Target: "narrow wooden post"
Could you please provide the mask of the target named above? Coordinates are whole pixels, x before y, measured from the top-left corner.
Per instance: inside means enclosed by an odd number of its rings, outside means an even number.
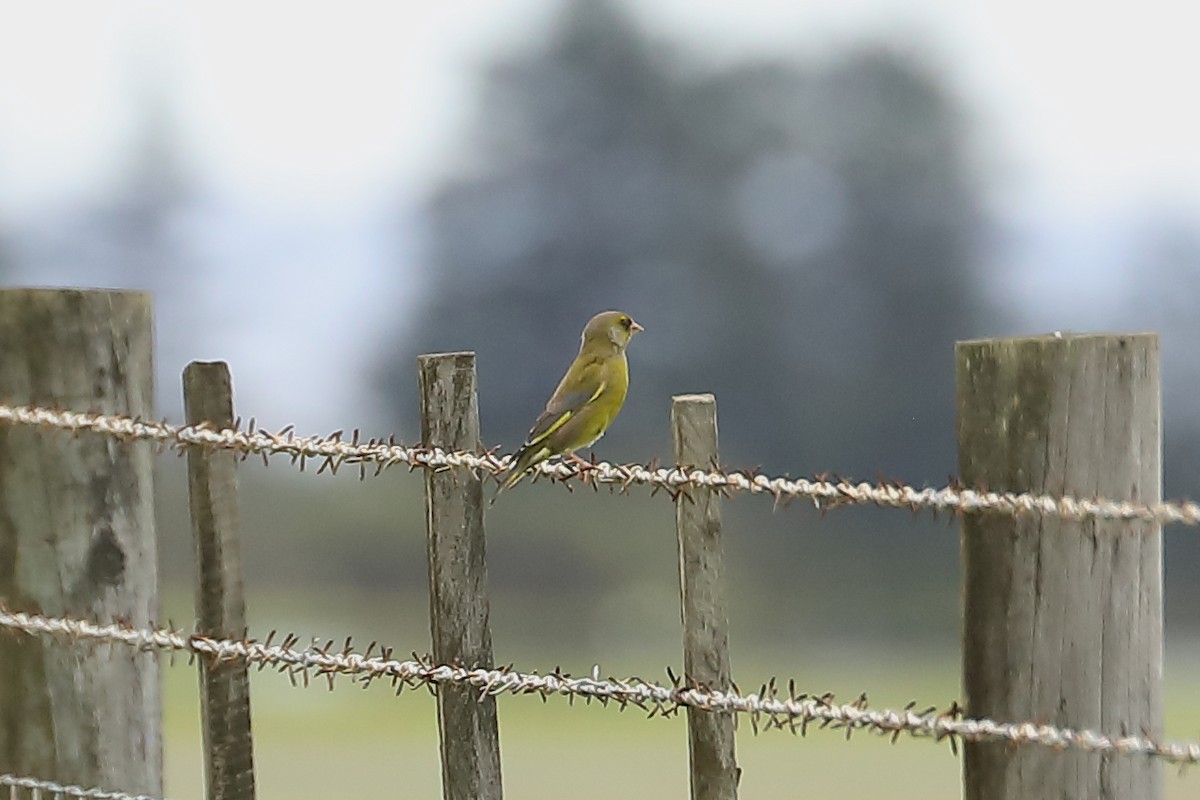
[[[719,496],[707,489],[693,489],[675,499],[679,557],[685,680],[714,690],[729,691],[731,678],[729,657],[724,564]],[[732,714],[687,708],[692,800],[731,800],[736,797],[740,775],[735,752],[735,722]],[[671,414],[676,464],[707,468],[719,460],[715,397],[710,394],[674,396]]]
[[[964,576],[963,680],[967,715],[1011,722],[1029,720],[1114,735],[1162,735],[1162,542],[1158,525],[1121,522],[1070,522],[1050,516],[975,514],[965,517],[962,529]],[[960,473],[967,486],[1156,503],[1161,497],[1160,381],[1158,340],[1156,335],[1064,336],[965,342],[957,346],[958,434]],[[964,796],[968,800],[1076,798],[1154,800],[1162,796],[1161,768],[1157,760],[985,743],[965,745]]]
[[[238,457],[231,451],[220,451],[193,445],[187,449],[191,516],[197,567],[196,606],[199,632],[222,637],[242,637],[247,630],[240,545],[240,522],[236,466]],[[206,797],[210,800],[251,800],[255,795],[248,667],[245,662],[214,663],[204,658],[199,660],[206,784]],[[182,373],[187,424],[211,423],[218,429],[234,426],[231,378],[226,362],[191,362]]]
[[[153,492],[153,451],[149,446],[119,443],[100,435],[50,433],[17,426],[0,427],[0,601],[14,609],[103,620],[121,618],[145,627],[158,612]],[[155,656],[86,644],[0,636],[0,770],[68,783],[162,795],[161,674]],[[133,292],[30,289],[0,290],[0,401],[154,418],[153,322],[149,295]]]
[[[425,498],[430,584],[430,604],[433,656],[438,663],[459,663],[469,668],[493,666],[485,553],[482,483],[470,470],[463,468],[439,472],[425,471]],[[437,692],[443,791],[445,800],[500,800],[502,793],[497,713],[494,697],[480,698],[475,688],[458,685],[442,685]],[[474,353],[463,352],[419,356],[419,375],[422,443],[448,450],[477,449],[480,444]]]

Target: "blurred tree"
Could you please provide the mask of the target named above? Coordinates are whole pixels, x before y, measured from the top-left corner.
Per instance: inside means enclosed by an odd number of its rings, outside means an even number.
[[[184,227],[197,201],[173,107],[165,84],[154,78],[141,77],[135,101],[131,133],[124,157],[118,161],[117,170],[105,193],[83,208],[76,223],[68,226],[58,247],[59,257],[82,273],[104,275],[114,286],[152,292],[158,325],[156,339],[161,375],[160,386],[178,386],[179,367],[193,350],[203,318],[202,307],[196,302],[202,277],[185,243],[189,240]],[[160,392],[160,411],[177,417],[182,407],[178,389]]]
[[[13,261],[11,253],[12,249],[10,235],[7,229],[2,225],[0,225],[0,281],[7,280],[12,270],[13,265]]]
[[[197,299],[202,278],[187,251],[185,226],[197,200],[166,85],[148,71],[136,73],[142,82],[134,93],[133,118],[125,157],[118,162],[108,185],[95,197],[85,198],[78,208],[66,212],[40,235],[31,250],[31,269],[64,283],[94,282],[98,275],[111,287],[149,291],[154,296],[157,360],[169,373],[163,386],[175,385],[182,364],[194,349],[201,314]],[[179,390],[160,392],[162,413],[178,417],[182,407]]]
[[[1200,395],[1200,363],[1193,344],[1200,339],[1200,320],[1195,313],[1193,285],[1200,270],[1200,237],[1192,221],[1177,210],[1150,209],[1134,224],[1126,256],[1126,284],[1119,293],[1120,305],[1112,324],[1117,331],[1157,331],[1161,337],[1162,358],[1163,452],[1163,494],[1168,499],[1200,497],[1200,406],[1195,399]],[[1178,630],[1194,637],[1197,626],[1195,609],[1200,602],[1200,583],[1192,578],[1200,567],[1200,553],[1190,532],[1168,530],[1164,540],[1164,559],[1166,566],[1165,620],[1169,635]]]
[[[630,311],[648,329],[631,347],[632,391],[622,418],[596,449],[609,459],[642,459],[669,453],[666,414],[671,393],[714,390],[721,404],[723,456],[728,463],[802,472],[829,468],[872,477],[878,469],[910,479],[942,480],[953,468],[953,341],[980,330],[971,264],[981,228],[957,104],[934,76],[887,48],[864,48],[818,70],[766,62],[722,70],[691,62],[642,34],[613,1],[569,0],[545,47],[492,67],[483,88],[472,151],[430,204],[433,271],[426,300],[398,336],[403,345],[382,355],[379,386],[395,417],[389,423],[410,437],[416,429],[413,355],[454,348],[478,350],[484,429],[489,442],[515,448],[571,357],[581,324],[594,312],[614,306]]]
[[[95,211],[96,239],[104,241],[105,257],[113,260],[130,285],[152,288],[174,284],[188,273],[180,262],[178,227],[188,205],[194,199],[181,151],[178,133],[172,110],[162,94],[151,92],[141,97],[137,107],[132,137],[113,192]],[[185,290],[179,293],[185,297],[191,293]]]
[[[17,257],[13,254],[17,250],[14,233],[6,222],[0,217],[0,282],[5,282],[11,279],[16,266]],[[0,159],[0,180],[3,179],[2,167],[4,162]]]
[[[1192,285],[1200,271],[1200,237],[1190,220],[1175,212],[1153,212],[1135,226],[1127,258],[1130,267],[1115,324],[1119,330],[1149,330],[1159,332],[1162,339],[1162,370],[1164,417],[1168,426],[1164,441],[1164,492],[1167,497],[1200,496],[1200,408],[1195,401],[1200,392],[1200,362],[1190,344],[1200,340],[1200,319],[1196,315],[1191,292],[1180,289]]]

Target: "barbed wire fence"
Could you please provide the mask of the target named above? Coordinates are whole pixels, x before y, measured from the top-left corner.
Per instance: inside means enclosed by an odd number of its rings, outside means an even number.
[[[396,688],[462,683],[490,697],[502,694],[575,697],[641,709],[651,717],[673,715],[683,708],[733,712],[749,718],[755,731],[777,729],[805,735],[810,724],[850,733],[861,730],[896,739],[901,734],[940,741],[997,741],[1087,752],[1150,756],[1179,766],[1200,763],[1200,742],[1158,742],[1146,736],[1111,737],[1096,731],[1065,729],[1042,723],[1004,723],[986,719],[962,719],[963,708],[955,702],[945,709],[871,709],[864,695],[852,703],[838,703],[832,694],[808,695],[769,682],[754,694],[711,691],[676,680],[668,686],[631,678],[573,677],[560,671],[544,675],[512,669],[468,669],[458,665],[435,664],[427,657],[396,661],[389,650],[355,652],[348,642],[338,647],[331,641],[300,647],[297,635],[270,633],[265,641],[220,639],[177,630],[140,628],[8,611],[0,605],[0,627],[30,635],[65,638],[203,658],[216,663],[243,661],[253,666],[273,667],[297,684],[345,675],[363,684],[385,679]],[[632,484],[667,490],[677,496],[691,487],[769,494],[776,498],[806,498],[825,508],[854,504],[960,513],[1040,514],[1072,519],[1105,519],[1200,524],[1200,511],[1194,503],[1137,504],[1100,498],[1080,499],[948,487],[917,489],[908,485],[778,478],[742,473],[579,461],[542,464],[541,474],[560,485],[575,481],[589,487],[611,485],[626,493]],[[302,470],[311,460],[320,462],[319,471],[336,472],[341,465],[378,465],[373,474],[394,465],[439,471],[464,466],[497,478],[506,473],[510,458],[489,453],[431,448],[332,436],[298,436],[288,428],[271,435],[260,430],[149,422],[124,416],[0,404],[0,421],[76,434],[90,432],[129,442],[147,442],[176,449],[192,445],[250,456],[285,455]],[[0,784],[84,798],[149,800],[146,796],[69,786],[13,776],[0,776]]]
[[[675,495],[693,488],[713,489],[727,496],[742,493],[772,498],[777,507],[802,498],[823,511],[855,504],[960,515],[975,512],[1014,515],[1046,515],[1074,521],[1108,520],[1200,526],[1200,502],[1181,501],[1146,504],[1120,500],[999,491],[953,485],[919,488],[898,482],[871,482],[846,479],[773,477],[754,471],[724,471],[714,468],[622,464],[573,458],[543,462],[532,469],[538,476],[570,490],[577,486],[595,489],[605,487],[627,494],[634,486]],[[283,456],[302,471],[315,463],[317,472],[335,473],[348,466],[357,469],[362,479],[393,467],[438,470],[465,468],[498,480],[511,466],[511,457],[494,452],[454,451],[377,439],[362,439],[360,432],[299,436],[290,424],[274,433],[261,428],[252,417],[245,426],[218,429],[208,423],[181,425],[124,416],[39,407],[0,405],[0,422],[74,433],[92,432],[123,441],[143,441],[184,453],[189,445],[236,452],[244,458],[258,456],[269,466],[271,456]]]
[[[1102,754],[1141,755],[1178,765],[1200,764],[1200,742],[1160,742],[1143,735],[1114,736],[1032,722],[1009,723],[963,717],[963,709],[955,702],[945,709],[929,707],[917,711],[915,701],[902,709],[872,709],[865,693],[850,703],[839,702],[833,693],[810,694],[797,691],[794,681],[780,686],[774,679],[753,693],[711,690],[675,677],[669,686],[637,678],[602,678],[597,667],[590,676],[577,677],[558,671],[547,674],[520,671],[510,666],[488,669],[434,663],[428,656],[397,660],[390,650],[373,645],[357,653],[349,642],[316,642],[300,648],[298,636],[271,633],[265,641],[218,639],[201,634],[161,628],[148,629],[0,610],[0,627],[30,635],[129,647],[142,652],[177,653],[218,663],[241,662],[260,668],[273,668],[296,684],[323,683],[333,689],[336,677],[346,677],[362,685],[385,680],[399,694],[403,689],[460,684],[476,689],[479,696],[531,695],[610,703],[620,709],[637,708],[651,717],[669,717],[687,708],[746,716],[754,732],[779,730],[805,736],[810,726],[852,733],[860,730],[896,740],[901,735],[949,742],[955,748],[958,741],[983,742],[991,741]]]
[[[600,677],[598,668],[585,677],[492,667],[485,613],[482,633],[489,645],[477,660],[440,652],[435,629],[434,654],[397,660],[392,650],[372,644],[359,653],[348,642],[301,645],[297,636],[271,634],[263,641],[200,630],[188,632],[112,620],[94,621],[0,607],[0,627],[17,635],[125,647],[137,651],[184,655],[208,673],[207,693],[218,684],[226,687],[218,702],[249,698],[243,683],[248,667],[273,668],[301,686],[342,677],[361,684],[387,680],[396,690],[427,686],[443,702],[484,709],[500,694],[562,697],[638,709],[653,718],[688,710],[690,730],[698,719],[746,718],[754,731],[778,729],[804,735],[812,726],[898,738],[904,736],[958,744],[998,743],[1053,754],[1068,751],[1182,765],[1200,762],[1200,742],[1168,742],[1158,736],[1159,726],[1121,718],[1120,733],[1027,721],[1003,721],[982,714],[969,718],[958,701],[942,709],[911,704],[901,709],[872,709],[865,694],[847,704],[828,694],[811,695],[772,680],[753,693],[742,693],[727,676],[668,675],[668,683]],[[685,546],[700,547],[708,590],[723,583],[716,497],[739,493],[771,497],[776,506],[804,498],[823,510],[849,505],[869,505],[963,515],[968,522],[989,518],[1135,526],[1144,539],[1161,524],[1200,525],[1200,505],[1186,502],[1161,503],[968,488],[960,485],[920,489],[892,482],[861,483],[838,478],[793,479],[719,469],[715,456],[715,407],[710,400],[692,404],[711,416],[711,454],[705,467],[616,464],[571,459],[540,465],[537,475],[567,487],[609,488],[623,494],[638,486],[670,495],[679,508],[702,507],[709,535],[716,520],[717,540],[705,542],[680,515],[681,566]],[[481,520],[476,531],[461,525],[463,536],[478,536],[482,566],[481,478],[501,476],[509,466],[508,457],[451,446],[407,446],[391,440],[365,440],[357,433],[304,438],[287,428],[271,434],[254,423],[172,425],[124,415],[0,403],[0,422],[15,427],[151,444],[209,458],[214,452],[241,458],[283,456],[301,470],[315,464],[318,472],[357,468],[361,478],[397,465],[424,472],[431,519],[447,511]],[[438,414],[449,421],[476,416],[473,360],[458,355],[422,358],[423,401],[442,393],[443,407],[422,410],[435,431]],[[206,729],[206,764],[209,782],[228,780],[225,798],[254,796],[248,724],[245,731]],[[444,771],[446,796],[499,797],[499,784],[456,796],[455,776],[464,775],[463,787],[487,773],[486,760],[499,757],[496,742],[472,742],[470,752],[451,752],[446,743],[456,732],[442,729],[443,760],[459,759]],[[240,605],[240,568],[229,528],[211,520],[196,533],[215,544],[207,571],[238,579],[210,588],[224,605]],[[463,605],[448,610],[430,609],[443,625],[462,625],[488,599],[477,574],[442,574],[431,560],[431,580]],[[2,773],[0,786],[69,797],[151,800],[146,796]],[[684,567],[685,650],[691,626],[725,631],[723,595],[706,607],[689,603],[687,581],[697,579]],[[723,767],[729,778],[700,791],[702,797],[736,797],[737,775],[730,738],[693,730],[730,751]],[[707,432],[707,420],[689,415],[677,397],[676,443]],[[247,766],[232,770],[228,755],[214,754],[223,743],[242,742]],[[208,477],[209,503],[230,502],[230,495],[211,489],[223,479]],[[697,765],[693,751],[692,778],[712,765]],[[226,370],[224,400],[233,414]],[[470,382],[449,379],[469,368]],[[1018,757],[1006,747],[996,753],[1003,758]],[[1047,533],[1067,537],[1072,529]]]

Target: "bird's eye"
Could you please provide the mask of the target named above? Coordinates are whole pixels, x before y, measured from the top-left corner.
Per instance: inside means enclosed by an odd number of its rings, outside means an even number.
[[[620,320],[620,324],[623,328],[630,329],[632,321],[629,317],[622,317]]]

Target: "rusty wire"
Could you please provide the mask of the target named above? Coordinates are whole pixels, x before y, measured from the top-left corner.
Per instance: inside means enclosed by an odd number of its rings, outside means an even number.
[[[1200,504],[1189,502],[1136,503],[1099,498],[1091,499],[971,489],[956,485],[920,489],[897,482],[856,482],[845,479],[770,477],[752,470],[728,472],[718,470],[588,461],[572,458],[540,464],[535,470],[541,476],[571,488],[577,482],[597,489],[601,484],[625,492],[637,484],[678,496],[693,488],[706,487],[725,494],[744,493],[772,496],[777,505],[804,497],[823,510],[843,505],[868,505],[959,514],[974,512],[1047,515],[1074,520],[1117,520],[1200,526]],[[189,445],[236,451],[246,457],[259,454],[266,463],[270,455],[285,455],[303,470],[311,461],[319,464],[318,471],[335,472],[346,464],[357,467],[364,478],[372,465],[375,473],[395,464],[435,470],[463,467],[495,477],[507,471],[511,458],[490,451],[481,453],[402,445],[391,439],[363,439],[356,429],[347,439],[341,431],[325,437],[296,435],[290,425],[273,434],[250,422],[248,428],[217,429],[207,423],[184,425],[147,421],[126,416],[59,410],[41,407],[0,405],[0,422],[75,432],[90,431],[122,440],[145,440],[182,451]]]
[[[224,639],[167,629],[142,629],[118,623],[106,624],[11,611],[0,607],[0,627],[34,636],[61,637],[204,658],[215,664],[242,660],[261,669],[270,667],[288,676],[294,685],[308,685],[313,678],[325,678],[331,688],[339,675],[366,685],[378,680],[389,681],[398,693],[407,686],[435,689],[444,683],[476,687],[481,698],[503,694],[578,697],[624,708],[634,706],[653,716],[670,716],[685,707],[747,716],[755,732],[776,728],[804,736],[810,725],[844,731],[847,738],[855,731],[868,731],[896,740],[902,734],[948,742],[957,750],[958,741],[1001,741],[1016,745],[1033,745],[1090,752],[1147,756],[1182,765],[1200,763],[1200,742],[1158,742],[1146,735],[1115,736],[1030,722],[1008,723],[984,719],[965,719],[957,702],[940,711],[933,707],[917,710],[914,702],[900,710],[870,709],[865,693],[852,703],[838,703],[832,694],[814,695],[797,693],[792,682],[784,687],[773,679],[754,694],[689,685],[672,675],[671,686],[638,679],[601,679],[598,666],[588,677],[573,677],[558,670],[545,674],[519,672],[511,667],[470,669],[456,664],[436,664],[428,657],[394,660],[391,650],[372,643],[364,652],[354,651],[349,640],[337,646],[331,641],[300,647],[296,635],[277,637],[273,632],[265,641]]]
[[[79,798],[83,800],[156,800],[156,798],[146,795],[134,795],[123,792],[84,787],[68,784],[61,784],[53,781],[9,774],[0,774],[0,786],[9,787],[11,797],[16,797],[15,792],[19,789],[29,790],[36,797],[42,796]]]

